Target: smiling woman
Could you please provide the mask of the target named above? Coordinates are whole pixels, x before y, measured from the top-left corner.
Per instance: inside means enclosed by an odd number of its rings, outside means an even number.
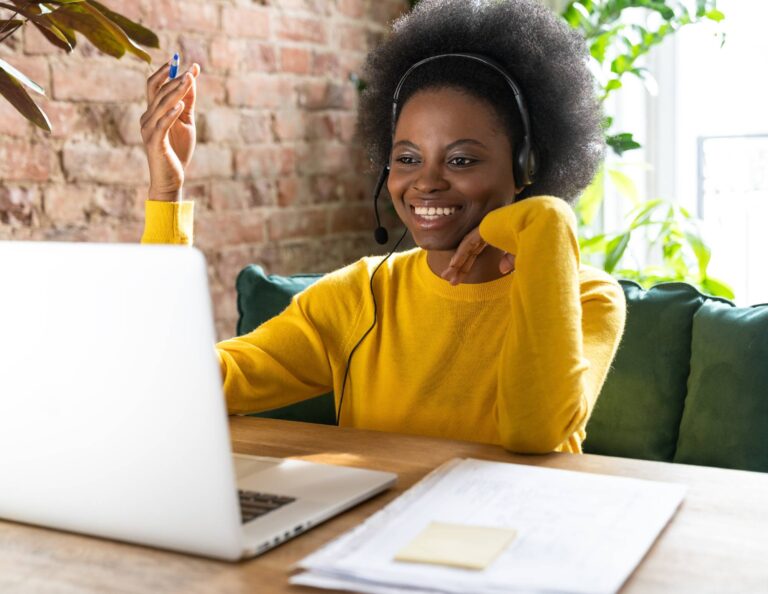
[[[359,124],[374,165],[382,168],[379,190],[385,182],[396,211],[419,247],[405,252],[366,258],[324,277],[293,299],[287,309],[249,334],[217,344],[229,412],[255,412],[276,408],[334,390],[340,425],[494,443],[516,452],[581,451],[586,425],[618,345],[626,315],[621,288],[607,274],[580,264],[574,215],[568,202],[590,181],[602,153],[600,118],[586,65],[584,42],[535,0],[426,0],[395,24],[393,35],[369,57]],[[161,70],[148,81],[149,108],[141,119],[152,177],[143,242],[191,243],[192,204],[180,200],[185,168],[195,144],[194,110],[197,65],[179,81],[167,82]]]

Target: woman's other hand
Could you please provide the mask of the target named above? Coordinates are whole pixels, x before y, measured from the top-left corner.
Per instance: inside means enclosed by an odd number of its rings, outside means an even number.
[[[462,283],[473,266],[478,256],[485,250],[488,245],[482,238],[479,232],[479,227],[476,227],[465,236],[459,245],[450,261],[448,268],[442,272],[441,277],[454,285]],[[503,253],[499,262],[499,271],[503,276],[513,271],[515,267],[515,256],[508,253]]]
[[[168,80],[169,61],[151,75],[147,82],[147,92],[148,108],[141,118],[141,133],[148,159],[150,174],[149,198],[153,200],[172,201],[179,201],[184,180],[184,173],[192,158],[196,141],[196,131],[194,113],[196,98],[196,84],[200,69],[199,64],[194,64],[180,76],[172,80]]]

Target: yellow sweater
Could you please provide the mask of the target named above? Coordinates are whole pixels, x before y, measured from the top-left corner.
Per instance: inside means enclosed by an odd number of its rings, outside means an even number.
[[[421,248],[395,254],[380,268],[373,281],[379,322],[353,355],[344,395],[341,425],[367,429],[418,434],[498,444],[514,452],[539,453],[554,451],[580,452],[587,422],[616,351],[625,323],[625,301],[619,284],[603,271],[580,265],[575,218],[570,207],[560,199],[542,196],[525,200],[489,213],[482,222],[479,232],[488,243],[516,255],[515,272],[492,282],[452,286],[432,272]],[[368,257],[327,275],[294,298],[286,310],[249,334],[218,343],[228,409],[232,414],[276,408],[333,390],[338,402],[348,354],[373,321],[373,302],[369,287],[370,275],[382,257]],[[144,242],[191,243],[193,203],[148,202]]]

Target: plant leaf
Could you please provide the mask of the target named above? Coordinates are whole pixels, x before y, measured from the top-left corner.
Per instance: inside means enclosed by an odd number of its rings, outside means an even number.
[[[20,113],[27,119],[39,127],[49,132],[51,131],[51,127],[50,122],[47,116],[35,103],[20,82],[0,65],[0,94]]]
[[[735,296],[733,289],[727,284],[722,281],[711,277],[707,277],[702,280],[701,285],[702,289],[707,293],[733,300]]]
[[[629,176],[614,168],[609,168],[607,172],[611,181],[621,195],[628,198],[632,203],[633,207],[637,207],[639,204],[639,193],[635,184]]]
[[[599,210],[604,198],[604,169],[602,166],[596,176],[582,194],[576,204],[576,210],[582,225],[587,226],[592,224]]]
[[[0,59],[0,70],[2,70],[19,82],[31,90],[41,95],[45,95],[45,90],[14,67],[2,59]]]
[[[120,59],[128,51],[151,64],[151,57],[131,40],[120,27],[111,21],[95,8],[85,2],[66,4],[59,8],[52,17],[55,23],[80,32],[84,35],[102,52]]]
[[[626,232],[618,235],[607,244],[606,251],[606,259],[604,265],[605,271],[611,273],[624,255],[630,239],[630,233]]]
[[[639,143],[635,141],[631,133],[620,133],[618,134],[606,136],[606,143],[616,154],[620,156],[627,151],[636,149],[642,147]]]
[[[120,14],[113,11],[95,0],[88,0],[88,4],[92,5],[113,22],[119,26],[132,40],[144,46],[154,48],[159,48],[159,40],[156,34],[150,30]]]
[[[4,20],[0,20],[0,30],[3,30],[2,36],[9,36],[13,34],[18,28],[24,24],[24,21],[19,19],[14,19],[10,20],[6,19]]]

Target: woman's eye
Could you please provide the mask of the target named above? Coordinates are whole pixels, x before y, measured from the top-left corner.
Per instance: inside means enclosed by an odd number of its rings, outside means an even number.
[[[470,158],[464,157],[455,157],[449,160],[449,164],[451,164],[460,167],[464,167],[472,164],[476,161]]]
[[[404,156],[397,157],[396,160],[399,164],[400,163],[407,165],[413,164],[417,162],[416,158],[406,155],[402,155]]]

